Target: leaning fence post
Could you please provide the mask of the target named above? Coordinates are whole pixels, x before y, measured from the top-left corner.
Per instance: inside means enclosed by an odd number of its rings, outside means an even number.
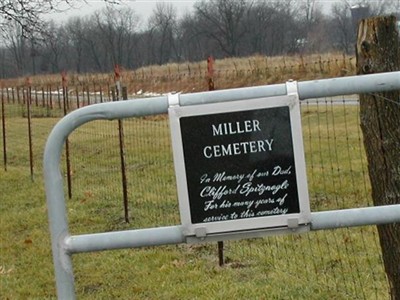
[[[45,96],[44,86],[42,86],[41,88],[42,98],[41,96],[42,100],[41,98],[42,102],[42,107],[48,107],[48,102]]]
[[[93,82],[93,87],[94,99],[94,103],[97,103],[96,86],[96,84],[94,80]]]
[[[80,108],[79,93],[79,86],[76,86],[76,92],[75,90],[76,94],[76,104],[77,108]],[[84,104],[83,105],[84,107]]]
[[[20,96],[20,92],[18,91],[20,91],[20,87],[18,86],[16,86],[17,98],[17,103],[20,104],[21,102]],[[24,99],[24,94],[22,90],[23,102],[23,104],[25,104]]]
[[[69,142],[68,138],[66,138],[65,143],[66,158],[67,178],[68,196],[70,200],[72,197],[72,189],[71,172],[70,157],[69,146]],[[67,115],[67,106],[68,98],[67,83],[66,72],[62,72],[62,82],[63,100],[64,116]]]
[[[47,87],[49,100],[50,104],[50,108],[52,111],[54,107],[53,105],[52,92],[51,85],[48,85]]]
[[[38,100],[38,96],[37,85],[34,91],[35,95],[35,104],[37,108],[39,105]]]
[[[26,78],[27,94],[26,102],[27,106],[27,110],[28,130],[28,136],[29,150],[30,170],[31,179],[33,182],[33,157],[32,138],[31,118],[31,79],[28,77]]]
[[[61,104],[60,89],[58,85],[56,86],[57,90],[57,95],[58,107],[61,111]]]
[[[127,180],[126,170],[125,155],[125,149],[124,136],[123,121],[120,119],[118,119],[119,141],[121,168],[122,183],[123,195],[124,217],[126,222],[129,223],[129,211],[128,203]],[[119,101],[121,97],[122,93],[121,83],[120,76],[120,70],[119,65],[115,65],[114,70],[114,76],[116,91],[116,96],[113,100]]]
[[[91,104],[90,97],[89,84],[87,84],[86,89],[87,102],[89,106]]]
[[[369,173],[371,184],[373,201],[375,206],[385,205],[400,204],[400,160],[399,156],[400,134],[400,90],[390,92],[384,92],[360,95],[360,112],[361,126],[364,137],[364,143],[367,156]],[[362,19],[358,26],[357,51],[357,74],[367,74],[400,71],[400,47],[398,35],[396,28],[396,18],[391,16]],[[400,229],[399,224],[377,225],[382,251],[382,256],[390,287],[391,299],[400,299]]]

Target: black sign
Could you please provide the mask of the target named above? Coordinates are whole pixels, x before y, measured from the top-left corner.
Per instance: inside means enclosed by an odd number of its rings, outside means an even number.
[[[191,220],[193,224],[226,221],[300,213],[300,209],[296,178],[296,172],[291,129],[289,106],[260,109],[181,117],[180,124]]]

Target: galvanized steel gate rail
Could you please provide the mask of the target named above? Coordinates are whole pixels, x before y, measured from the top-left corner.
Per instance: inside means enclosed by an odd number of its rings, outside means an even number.
[[[57,293],[59,299],[76,299],[75,293],[74,280],[71,256],[76,253],[129,248],[185,243],[186,238],[180,225],[164,227],[90,234],[72,236],[69,232],[60,163],[63,146],[68,136],[78,127],[93,120],[111,120],[167,113],[169,104],[167,95],[153,98],[131,100],[91,105],[74,111],[63,118],[53,129],[48,138],[44,154],[44,174],[52,248],[56,279]],[[353,94],[391,91],[400,89],[400,72],[377,74],[298,82],[298,91],[300,100],[323,97]],[[311,213],[311,230],[331,229],[345,227],[392,223],[400,222],[400,204],[394,205],[336,210]],[[243,88],[188,94],[179,95],[180,106],[184,106],[286,95],[286,84],[273,85]]]

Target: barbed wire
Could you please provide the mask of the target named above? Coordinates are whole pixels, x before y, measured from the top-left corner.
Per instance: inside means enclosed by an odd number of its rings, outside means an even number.
[[[367,94],[381,99],[397,105],[400,106],[400,97],[398,102],[396,101],[381,95],[377,93],[369,93]]]

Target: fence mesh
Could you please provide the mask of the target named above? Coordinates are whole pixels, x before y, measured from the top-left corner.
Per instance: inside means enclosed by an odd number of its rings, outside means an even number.
[[[66,194],[71,194],[71,199],[67,199],[70,216],[70,229],[72,233],[95,232],[174,225],[180,223],[170,137],[169,121],[166,114],[115,121],[94,121],[79,128],[68,138],[69,152],[69,166],[67,170],[66,152],[62,160]],[[388,285],[381,260],[381,254],[375,226],[309,233],[304,235],[275,236],[256,239],[224,242],[225,264],[234,269],[250,268],[256,273],[265,275],[256,279],[274,287],[281,278],[290,279],[290,292],[296,291],[298,296],[313,298],[316,291],[324,290],[324,296],[337,299],[388,299]],[[310,99],[303,101],[301,106],[303,133],[311,207],[312,211],[319,211],[372,205],[362,138],[359,125],[359,108],[357,95],[322,99]],[[4,167],[20,167],[32,172],[32,178],[40,176],[43,144],[54,124],[68,111],[89,104],[112,100],[110,88],[104,88],[99,92],[89,92],[85,87],[67,94],[57,87],[55,91],[32,89],[30,96],[27,89],[7,89],[2,91],[3,123],[1,153]],[[196,259],[213,256],[217,259],[216,244],[210,243],[202,245],[180,246],[179,250]],[[282,299],[291,296],[286,289],[273,290],[272,298]],[[125,166],[125,187],[122,179],[121,162],[123,157]],[[129,210],[128,216],[123,202],[126,201]],[[70,175],[70,187],[66,182]]]

